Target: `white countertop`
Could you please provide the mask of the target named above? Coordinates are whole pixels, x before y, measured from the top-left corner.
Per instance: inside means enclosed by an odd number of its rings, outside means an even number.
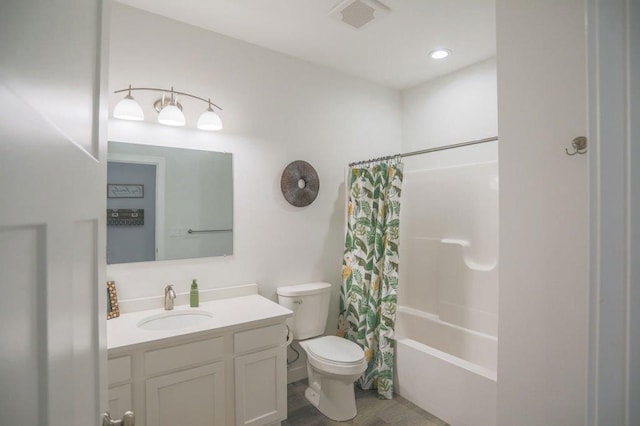
[[[210,312],[214,316],[209,320],[189,327],[171,330],[143,330],[136,325],[143,319],[153,315],[172,312],[161,308],[121,314],[121,316],[107,321],[107,345],[110,350],[178,336],[183,336],[203,332],[222,332],[229,328],[261,321],[291,317],[294,312],[262,296],[255,294],[246,296],[229,298],[204,302],[197,308],[191,308],[187,305],[175,306],[174,311],[180,311],[197,310]]]

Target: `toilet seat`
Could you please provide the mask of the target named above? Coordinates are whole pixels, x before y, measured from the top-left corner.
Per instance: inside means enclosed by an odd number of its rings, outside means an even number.
[[[364,352],[358,345],[346,339],[335,336],[322,336],[322,337],[301,341],[300,344],[307,354],[308,359],[311,365],[322,371],[338,375],[346,375],[361,374],[366,370],[367,364],[365,359]]]
[[[350,365],[357,364],[364,359],[364,351],[356,344],[346,339],[335,336],[324,336],[319,338],[308,340],[308,348],[311,353],[319,359],[326,360],[331,362]]]

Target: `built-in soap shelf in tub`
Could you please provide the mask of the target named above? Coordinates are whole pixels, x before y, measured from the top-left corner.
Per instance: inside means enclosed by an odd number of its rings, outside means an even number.
[[[473,258],[472,243],[465,239],[454,238],[411,237],[406,240],[405,252],[400,252],[403,263],[400,280],[399,293],[399,304],[435,315],[443,321],[469,329],[495,336],[497,335],[498,268],[497,261],[481,262]]]
[[[455,261],[461,258],[467,268],[474,271],[483,272],[492,272],[496,267],[497,261],[490,263],[482,263],[476,262],[472,259],[470,254],[468,253],[471,246],[469,241],[463,239],[441,238],[434,241],[438,241],[442,244],[441,253],[441,257],[445,260]]]

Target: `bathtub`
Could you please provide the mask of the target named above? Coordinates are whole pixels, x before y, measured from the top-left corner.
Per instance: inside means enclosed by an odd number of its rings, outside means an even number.
[[[492,426],[496,425],[497,340],[494,336],[470,330],[441,321],[437,316],[405,306],[398,306],[396,324],[396,372],[396,392],[418,406],[444,420],[453,426]]]

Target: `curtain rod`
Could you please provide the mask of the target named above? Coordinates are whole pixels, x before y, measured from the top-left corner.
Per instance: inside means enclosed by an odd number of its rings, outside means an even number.
[[[439,147],[431,148],[399,154],[382,157],[350,163],[349,167],[375,162],[382,161],[390,160],[399,157],[406,157],[424,154],[439,151],[462,147],[467,146],[489,142],[496,141],[498,140],[498,136],[475,140],[458,143]]]

